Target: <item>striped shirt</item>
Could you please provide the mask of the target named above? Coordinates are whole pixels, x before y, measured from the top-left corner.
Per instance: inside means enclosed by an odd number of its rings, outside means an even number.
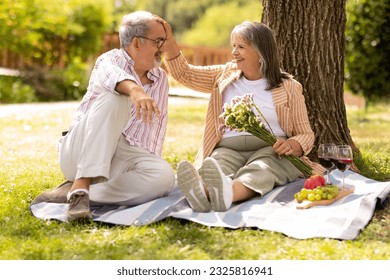
[[[220,117],[223,108],[222,97],[228,85],[236,81],[242,76],[242,72],[237,68],[235,63],[230,62],[225,65],[201,66],[197,66],[189,65],[182,54],[176,58],[167,62],[166,64],[171,75],[178,81],[184,85],[195,90],[211,94],[206,115],[203,138],[195,163],[195,167],[199,168],[204,158],[210,155],[213,150],[222,137],[222,133],[219,128],[223,121]],[[301,146],[305,156],[311,151],[314,141],[314,134],[311,128],[308,117],[301,84],[293,79],[283,80],[282,86],[271,90],[276,112],[280,126],[288,137],[297,141]],[[310,165],[313,169],[313,173],[320,174],[324,173],[324,168],[317,163],[312,162],[306,157],[302,155],[301,159]]]
[[[101,55],[97,60],[91,75],[87,91],[82,100],[77,112],[77,114],[72,126],[76,124],[81,118],[90,108],[96,98],[100,94],[120,94],[115,91],[116,84],[125,80],[129,80],[133,81],[143,88],[146,93],[154,99],[161,112],[161,116],[157,119],[156,115],[151,123],[146,123],[141,120],[137,120],[135,108],[132,108],[131,115],[127,124],[122,131],[129,144],[140,146],[152,153],[161,156],[162,152],[162,147],[165,137],[167,125],[168,109],[168,95],[169,89],[167,75],[162,68],[154,68],[148,72],[147,76],[153,82],[143,86],[139,78],[134,69],[134,62],[124,49],[114,49]]]

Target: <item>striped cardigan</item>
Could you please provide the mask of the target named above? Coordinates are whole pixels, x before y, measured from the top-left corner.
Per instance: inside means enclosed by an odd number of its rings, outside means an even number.
[[[202,66],[195,66],[188,64],[184,56],[181,54],[176,58],[166,62],[169,73],[178,81],[184,85],[194,90],[206,93],[211,93],[207,110],[203,138],[195,163],[195,167],[199,168],[204,159],[209,156],[222,137],[222,133],[219,128],[223,121],[219,116],[223,112],[222,95],[226,87],[233,82],[240,78],[242,74],[241,70],[238,70],[235,63],[229,62],[224,65]],[[276,111],[280,125],[288,137],[297,141],[302,147],[304,156],[300,158],[313,168],[313,174],[323,174],[325,169],[317,163],[312,162],[305,156],[311,151],[314,140],[314,134],[310,126],[303,94],[301,84],[293,79],[284,80],[280,87],[271,90]]]

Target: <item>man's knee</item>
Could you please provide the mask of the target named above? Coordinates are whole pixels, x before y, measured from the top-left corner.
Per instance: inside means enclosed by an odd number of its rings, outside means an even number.
[[[170,192],[175,182],[175,174],[173,169],[169,163],[164,161],[164,164],[161,165],[161,168],[157,177],[156,175],[156,182],[160,187],[161,185],[161,189],[164,193],[169,192]]]

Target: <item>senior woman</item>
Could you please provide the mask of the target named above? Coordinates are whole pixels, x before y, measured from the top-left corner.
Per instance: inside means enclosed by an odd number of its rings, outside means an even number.
[[[256,196],[261,196],[269,192],[276,186],[282,185],[296,180],[300,174],[294,165],[281,155],[294,155],[300,157],[313,168],[313,173],[323,173],[324,169],[320,165],[310,161],[306,156],[311,150],[314,140],[314,134],[310,126],[301,85],[289,74],[281,71],[275,39],[271,29],[262,23],[246,21],[234,27],[231,33],[231,41],[233,60],[224,65],[202,66],[193,66],[188,63],[178,47],[169,24],[164,23],[167,35],[164,55],[169,72],[178,81],[184,85],[195,90],[211,94],[207,111],[203,138],[194,167],[189,161],[181,161],[178,166],[177,175],[178,184],[194,211],[200,212],[217,211],[225,211],[231,207],[234,202],[244,201]],[[235,96],[242,96],[249,93],[253,94],[253,99],[267,120],[278,140],[272,147],[249,133],[230,130],[221,131],[219,127],[224,122],[220,118],[225,103],[229,103]]]

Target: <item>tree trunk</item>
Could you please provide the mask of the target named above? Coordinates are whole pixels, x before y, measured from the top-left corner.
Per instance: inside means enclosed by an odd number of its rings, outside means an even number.
[[[316,137],[315,147],[320,143],[350,144],[355,152],[359,152],[352,141],[347,123],[346,109],[343,97],[344,73],[345,39],[346,17],[346,0],[263,0],[263,11],[262,22],[268,25],[274,32],[279,50],[282,68],[294,76],[303,86],[305,99],[311,124]],[[313,148],[310,157],[315,160],[317,149]]]

